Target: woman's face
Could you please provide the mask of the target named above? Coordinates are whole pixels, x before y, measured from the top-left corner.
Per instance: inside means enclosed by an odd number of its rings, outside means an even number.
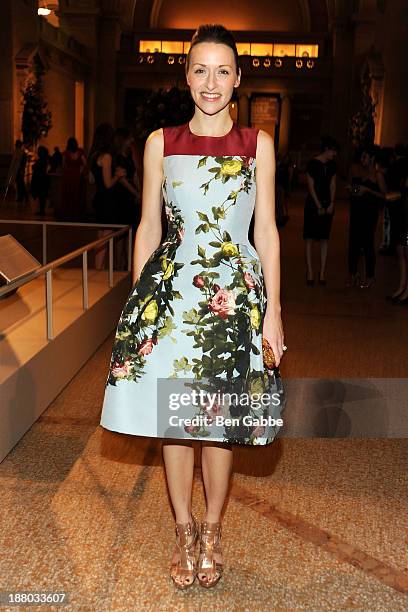
[[[332,160],[336,158],[337,154],[337,150],[335,149],[327,149],[326,151],[326,155],[327,159],[331,161]]]
[[[361,163],[364,167],[368,167],[370,164],[370,158],[369,154],[365,151],[363,151],[361,155]]]
[[[186,76],[192,97],[198,108],[204,113],[210,115],[216,114],[228,105],[232,96],[234,87],[238,87],[240,82],[240,72],[237,76],[233,49],[224,44],[211,42],[203,42],[194,46],[191,51],[189,65]]]

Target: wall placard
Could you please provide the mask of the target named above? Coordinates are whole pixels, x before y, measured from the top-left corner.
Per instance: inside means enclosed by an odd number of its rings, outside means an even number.
[[[279,113],[279,102],[276,97],[268,96],[254,96],[251,100],[251,125],[258,124],[278,123]]]

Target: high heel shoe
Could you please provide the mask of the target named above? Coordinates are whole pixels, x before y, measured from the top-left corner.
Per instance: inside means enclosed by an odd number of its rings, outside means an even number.
[[[319,274],[319,284],[323,286],[326,286],[327,283],[325,278],[321,278],[321,271]]]
[[[197,578],[201,586],[208,588],[214,587],[219,581],[223,573],[223,563],[214,559],[214,554],[222,555],[221,545],[221,522],[211,523],[205,522],[201,524],[200,537],[200,547],[199,560],[197,570]]]
[[[306,276],[306,282],[307,286],[313,286],[314,284],[314,278],[309,278],[307,274]]]
[[[408,304],[408,296],[407,296],[401,299],[399,296],[393,303],[397,305],[402,305],[407,306]]]
[[[387,295],[385,299],[394,303],[398,301],[399,297],[401,296],[404,291],[404,289],[400,291],[399,291],[395,294]]]
[[[373,288],[375,282],[373,278],[369,278],[371,279],[366,279],[360,283],[360,289],[369,289]]]
[[[176,523],[176,543],[178,550],[177,558],[171,564],[170,571],[170,575],[176,587],[183,590],[192,586],[195,580],[197,568],[196,547],[199,536],[199,526],[196,518],[192,514],[192,523]],[[192,536],[190,542],[189,541],[189,536]]]

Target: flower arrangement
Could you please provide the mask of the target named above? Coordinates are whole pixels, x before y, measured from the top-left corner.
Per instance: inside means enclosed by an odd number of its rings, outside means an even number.
[[[43,89],[43,76],[45,72],[40,58],[37,53],[33,59],[33,63],[32,70],[21,93],[23,98],[22,131],[23,139],[26,144],[35,147],[39,139],[47,135],[52,126],[51,118],[52,114],[47,107],[47,103],[44,98]]]
[[[174,87],[168,90],[161,88],[155,91],[152,90],[136,108],[135,125],[135,131],[141,139],[145,139],[153,131],[162,127],[168,126],[179,125],[187,121],[193,116],[194,104],[189,91]]]
[[[349,136],[353,147],[358,148],[366,145],[370,145],[374,143],[375,133],[375,125],[374,121],[375,105],[373,102],[371,94],[371,81],[368,64],[366,63],[361,76],[361,99],[360,108],[351,118],[349,124]]]

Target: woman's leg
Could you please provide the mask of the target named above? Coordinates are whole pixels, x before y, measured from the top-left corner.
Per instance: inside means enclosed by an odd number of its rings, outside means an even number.
[[[309,239],[305,239],[305,257],[307,269],[307,276],[308,280],[314,279],[313,278],[313,265],[312,256],[313,240]]]
[[[220,522],[221,512],[225,502],[232,470],[233,457],[232,446],[220,443],[202,442],[202,469],[206,500],[206,510],[204,518],[204,522],[211,523],[216,523]],[[198,571],[197,575],[200,580],[205,582],[209,580],[212,582],[215,578],[219,579],[219,575],[218,571],[208,573],[208,567],[203,566],[207,571]],[[221,548],[213,550],[213,560],[217,563],[222,563],[222,557]],[[203,560],[207,557],[204,555]]]
[[[202,469],[206,498],[206,511],[204,521],[211,522],[219,522],[221,513],[227,494],[232,468],[233,457],[232,446],[221,443],[202,442]]]
[[[187,441],[184,445],[178,440],[174,442],[165,441],[163,444],[163,453],[167,482],[171,501],[174,508],[176,523],[185,523],[191,521],[191,503],[192,487],[194,471],[194,449],[191,442]]]
[[[405,247],[400,244],[397,247],[398,262],[399,270],[399,285],[396,291],[392,295],[392,297],[396,297],[400,294],[406,289],[408,281],[408,276],[407,261],[406,252],[408,251],[408,247]]]
[[[408,246],[401,246],[401,253],[402,253],[400,265],[400,285],[402,288],[402,292],[399,296],[400,299],[408,299]],[[405,285],[402,284],[405,279]]]
[[[107,244],[109,243],[107,243],[101,247],[96,251],[95,256],[95,268],[98,270],[102,270],[104,265],[104,260],[108,249]],[[112,231],[108,229],[106,230],[98,230],[98,238],[105,236],[111,232]]]
[[[324,280],[325,278],[325,274],[327,258],[328,246],[328,240],[320,240],[320,280]]]
[[[192,488],[194,472],[194,449],[190,440],[184,443],[180,440],[165,440],[163,443],[163,454],[167,483],[172,504],[175,514],[176,523],[188,523],[192,524],[191,507]],[[184,584],[191,583],[195,577],[178,576],[174,578],[179,584]],[[171,564],[176,563],[180,558],[180,552],[176,544],[173,554]],[[190,544],[194,536],[192,534],[187,537],[187,543]]]

